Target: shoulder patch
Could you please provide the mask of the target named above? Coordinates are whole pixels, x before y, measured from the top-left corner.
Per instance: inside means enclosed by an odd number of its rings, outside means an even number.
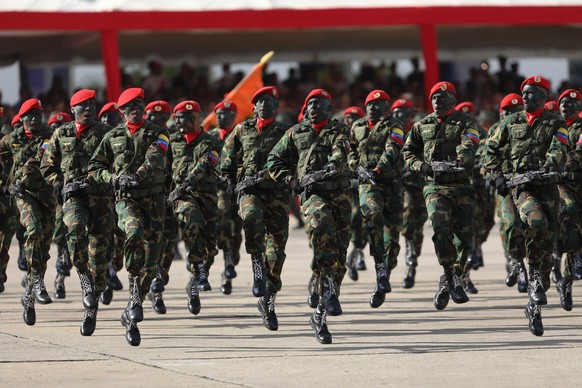
[[[165,134],[161,133],[160,133],[157,138],[156,141],[160,148],[167,152],[169,144],[169,140],[168,138]]]
[[[473,128],[468,128],[466,131],[466,136],[475,143],[478,144],[479,144],[480,138],[478,130]]]
[[[216,165],[218,160],[218,152],[215,150],[213,150],[208,153],[208,155],[209,159],[213,165]]]
[[[561,127],[561,129],[560,127],[556,133],[556,136],[560,142],[564,144],[564,145],[568,145],[568,130],[565,128]],[[580,141],[579,139],[578,143]]]
[[[401,129],[397,127],[394,127],[391,134],[391,138],[395,141],[400,145],[404,144],[403,143],[404,137],[404,131]]]

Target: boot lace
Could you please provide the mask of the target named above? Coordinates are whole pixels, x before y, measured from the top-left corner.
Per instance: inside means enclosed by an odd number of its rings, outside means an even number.
[[[387,276],[386,266],[382,263],[378,263],[377,265],[376,263],[376,268],[377,278],[379,279]]]
[[[252,267],[254,278],[258,280],[262,280],[263,276],[262,266],[259,260],[257,259],[253,259],[252,262]]]

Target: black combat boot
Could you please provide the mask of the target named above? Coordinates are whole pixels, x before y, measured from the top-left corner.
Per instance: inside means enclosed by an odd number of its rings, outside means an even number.
[[[105,289],[100,296],[100,300],[104,305],[108,305],[111,303],[113,296],[113,290],[107,286],[106,287]]]
[[[164,302],[162,293],[160,292],[154,292],[150,287],[150,291],[146,294],[148,299],[152,304],[152,308],[156,313],[161,314],[166,314],[167,310]]]
[[[98,309],[98,305],[97,307],[89,309],[85,308],[85,311],[82,323],[81,322],[80,331],[81,335],[86,336],[90,336],[94,333],[96,326],[96,318]]]
[[[70,276],[70,272],[72,265],[68,249],[66,245],[64,246],[59,245],[57,248],[58,252],[57,260],[55,266],[58,273],[67,277]]]
[[[367,269],[367,267],[365,263],[363,249],[359,248],[355,248],[355,251],[357,263],[356,266],[357,270],[362,271],[368,270]]]
[[[23,242],[19,241],[19,255],[17,260],[19,269],[26,272],[28,269],[28,264],[25,253],[24,244]]]
[[[109,261],[105,279],[107,287],[108,287],[115,291],[118,291],[123,289],[123,285],[119,278],[118,279],[117,273],[111,261]]]
[[[30,326],[35,325],[36,321],[35,304],[35,298],[33,294],[32,285],[29,285],[26,289],[21,299],[21,303],[24,308],[23,315],[23,319],[26,324]]]
[[[275,305],[276,293],[272,293],[268,290],[265,295],[258,300],[257,305],[258,309],[262,315],[263,321],[264,326],[269,330],[274,331],[278,331],[278,320],[275,311]]]
[[[35,298],[37,302],[44,305],[52,303],[52,300],[47,292],[43,277],[35,271],[33,271],[33,290]]]
[[[474,270],[478,270],[479,266],[479,260],[478,255],[477,248],[474,246],[467,258],[467,259],[466,263],[470,265]]]
[[[137,323],[143,321],[143,311],[140,287],[140,281],[139,276],[133,276],[129,275],[129,286],[130,296],[126,310],[128,320]]]
[[[154,293],[162,293],[165,291],[165,287],[162,280],[161,273],[160,275],[153,279],[153,280],[150,286],[150,290]]]
[[[441,275],[438,288],[434,298],[434,305],[437,310],[443,310],[447,307],[450,297],[447,279],[445,274]]]
[[[571,311],[573,307],[572,290],[572,283],[573,283],[572,279],[567,279],[566,277],[562,277],[555,286],[559,294],[560,298],[560,302],[563,309],[567,311]]]
[[[82,299],[85,309],[96,309],[98,301],[95,291],[93,280],[88,268],[83,271],[78,273],[80,281],[82,293]]]
[[[582,279],[582,257],[579,251],[574,251],[576,252],[571,253],[571,260],[570,264],[571,272],[571,276],[574,280],[578,280]]]
[[[350,279],[356,282],[359,278],[358,272],[356,266],[357,259],[356,254],[356,248],[354,248],[347,257],[346,263],[347,273]]]
[[[314,331],[317,341],[323,344],[332,344],[332,336],[327,327],[326,320],[326,316],[327,314],[324,308],[319,304],[310,319],[310,324]]]
[[[466,264],[462,275],[460,279],[461,279],[462,284],[465,291],[471,294],[477,294],[478,290],[474,285],[470,278],[470,272],[472,268],[472,266]]]
[[[57,299],[65,299],[66,297],[65,280],[65,276],[59,273],[57,273],[54,283],[54,297]]]
[[[451,298],[455,303],[460,304],[470,301],[464,289],[460,279],[457,273],[456,267],[452,264],[445,268],[445,273]]]
[[[377,308],[381,306],[384,302],[386,293],[379,290],[378,285],[376,285],[375,289],[370,299],[370,306],[373,308]]]
[[[411,240],[406,240],[406,244],[405,263],[406,265],[412,267],[416,267],[417,265],[417,253],[414,244],[415,243]]]
[[[530,299],[531,304],[540,306],[541,305],[547,305],[547,299],[542,279],[542,274],[540,270],[539,265],[534,266],[530,265],[530,271],[529,276],[530,280],[528,286],[528,292]]]
[[[526,317],[528,318],[529,322],[528,326],[531,333],[536,336],[542,336],[544,332],[541,311],[541,306],[532,304],[531,301],[526,305],[524,312]]]
[[[389,282],[390,271],[384,263],[380,262],[375,264],[376,274],[377,287],[378,291],[386,293],[391,293],[391,286]]]
[[[133,321],[129,318],[129,312],[127,307],[122,314],[121,319],[121,324],[125,327],[126,331],[125,337],[127,342],[132,346],[139,346],[141,342],[141,337],[140,332],[137,326],[137,322]]]
[[[555,249],[552,253],[553,264],[552,269],[552,279],[555,284],[557,284],[563,276],[561,272],[561,258],[562,254],[556,250]]]
[[[308,295],[307,299],[308,305],[312,308],[316,308],[319,302],[319,294],[318,290],[320,282],[319,275],[318,277],[313,271],[310,279],[308,283]]]
[[[0,270],[0,293],[2,293],[5,291],[5,287],[4,285],[7,280],[7,276],[5,272],[6,271]]]
[[[200,300],[199,291],[197,286],[196,277],[192,276],[186,286],[186,290],[188,297],[188,308],[191,314],[196,315],[200,312],[201,308],[201,304]]]
[[[220,289],[223,294],[228,295],[232,293],[232,280],[228,278],[226,278],[224,271],[221,276],[221,287]]]
[[[527,271],[525,265],[523,261],[522,260],[519,264],[519,271],[517,283],[517,289],[519,293],[526,293],[528,288],[528,276]]]
[[[227,279],[232,279],[237,277],[237,273],[235,269],[234,263],[233,254],[229,252],[225,252],[224,255],[225,269],[224,274]]]
[[[263,261],[261,257],[257,255],[251,255],[252,266],[253,276],[253,281],[252,292],[255,297],[261,297],[265,295],[266,291],[266,285],[264,277],[264,266]]]
[[[519,273],[520,263],[513,259],[510,262],[509,266],[509,270],[507,276],[505,280],[505,284],[509,287],[513,287],[517,282]]]
[[[321,274],[321,281],[323,289],[323,303],[325,311],[331,316],[338,316],[343,313],[339,298],[337,287],[333,270],[332,268],[323,268]]]
[[[413,288],[415,283],[416,267],[411,266],[407,266],[407,271],[404,279],[402,285],[403,288],[408,289]]]
[[[211,290],[211,286],[209,282],[204,264],[205,263],[198,263],[200,264],[196,264],[195,268],[196,278],[196,283],[199,290],[205,291],[209,291]]]

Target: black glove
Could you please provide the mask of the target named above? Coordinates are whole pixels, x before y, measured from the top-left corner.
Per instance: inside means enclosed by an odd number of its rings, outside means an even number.
[[[25,190],[22,184],[10,184],[8,190],[11,196],[12,195],[13,197],[22,198],[23,198],[25,193]]]
[[[505,197],[509,194],[509,190],[507,187],[507,180],[504,176],[500,176],[495,179],[495,185],[497,189],[498,194],[504,197]]]
[[[424,162],[421,166],[420,171],[427,177],[431,177],[435,174],[434,173],[431,166],[429,164],[425,163]]]
[[[122,174],[117,177],[116,182],[116,189],[123,190],[121,191],[126,190],[130,188],[135,187],[139,185],[139,176],[136,174]]]
[[[579,169],[579,163],[577,160],[573,159],[567,161],[563,169],[563,172],[567,173],[571,172],[576,171]]]
[[[235,189],[236,185],[231,183],[229,183],[226,189],[226,196],[232,200],[236,199],[235,198]]]
[[[64,196],[62,191],[63,189],[63,183],[61,182],[62,183],[58,183],[56,187],[53,188],[53,194],[54,194],[56,198],[58,203],[62,204],[65,201]]]

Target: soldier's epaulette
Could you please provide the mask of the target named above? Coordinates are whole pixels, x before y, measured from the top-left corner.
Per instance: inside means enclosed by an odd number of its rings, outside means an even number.
[[[331,119],[330,122],[332,126],[333,129],[343,128],[344,130],[347,129],[347,125],[342,122],[341,122],[336,119]]]
[[[112,137],[123,136],[125,135],[125,125],[121,124],[116,127],[109,132],[110,133]]]
[[[364,117],[358,119],[353,122],[352,127],[352,128],[358,126],[366,126],[368,125],[368,121],[367,117],[364,116]]]
[[[170,135],[170,142],[173,142],[180,141],[181,137],[183,140],[183,136],[182,133],[178,132],[175,132]]]
[[[164,131],[164,128],[158,125],[146,120],[143,125],[144,129],[144,135],[151,138],[155,137],[160,133]]]
[[[256,124],[257,120],[253,118],[252,119],[248,119],[244,121],[241,123],[243,128],[243,130],[252,130],[256,129]]]
[[[308,121],[304,121],[302,122],[297,124],[293,127],[293,131],[297,133],[303,133],[311,131],[311,126]]]
[[[275,121],[274,125],[274,129],[278,131],[282,131],[284,132],[288,130],[291,126],[289,123],[283,122]]]

